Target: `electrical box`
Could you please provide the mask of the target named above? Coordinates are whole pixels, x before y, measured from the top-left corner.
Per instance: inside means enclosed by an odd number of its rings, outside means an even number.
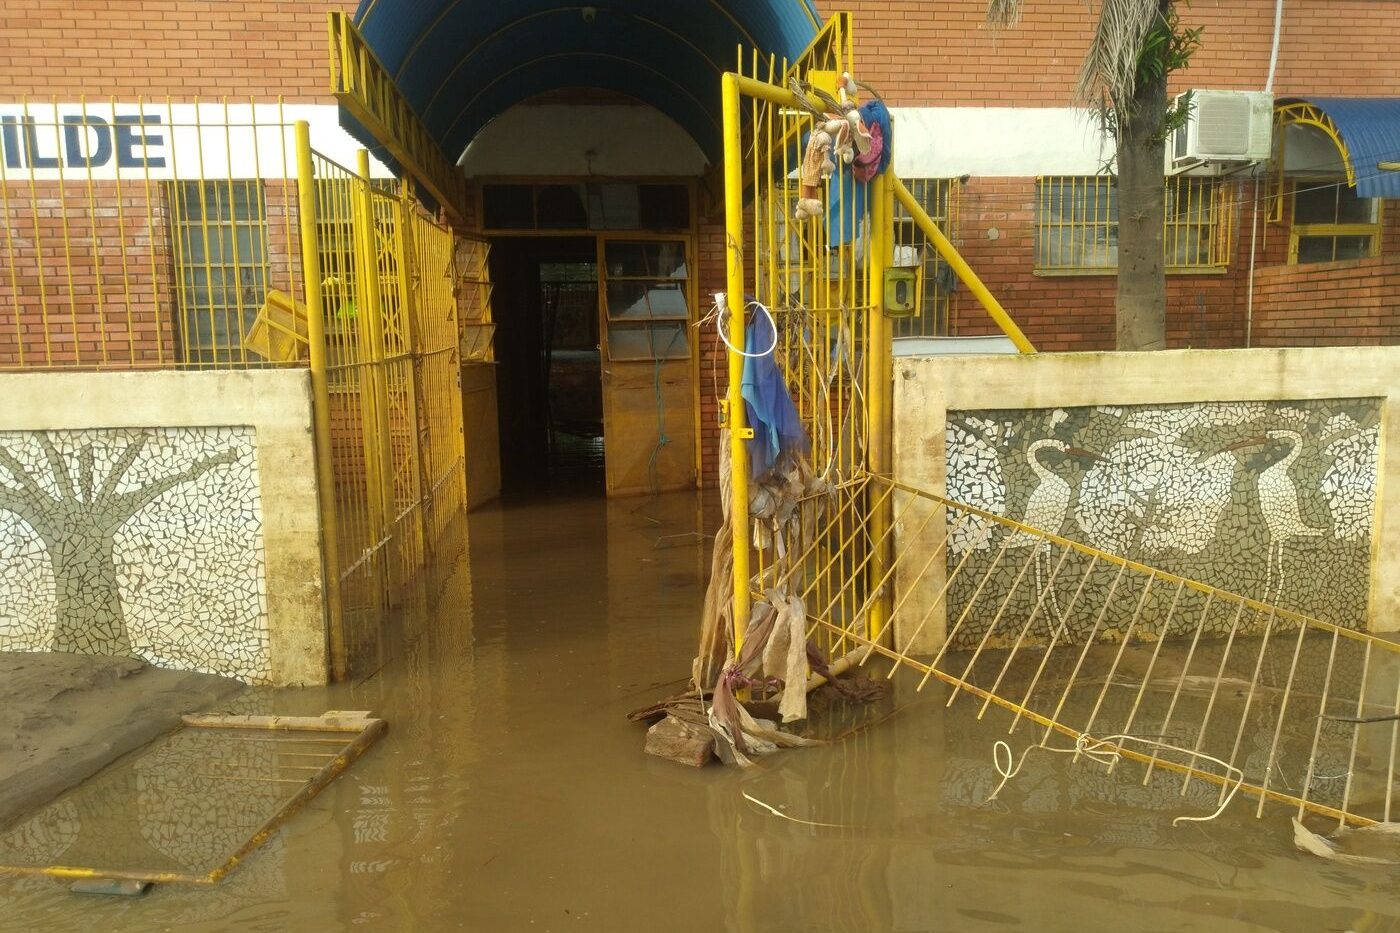
[[[915,314],[917,305],[917,278],[915,269],[904,267],[890,267],[885,270],[884,279],[884,313],[891,317],[908,317]]]

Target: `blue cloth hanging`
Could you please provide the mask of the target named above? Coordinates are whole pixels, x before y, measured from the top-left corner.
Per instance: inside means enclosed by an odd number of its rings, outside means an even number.
[[[839,172],[834,176],[829,187],[828,222],[829,246],[834,249],[858,239],[866,205],[866,184],[857,181],[849,165],[838,162],[840,166]]]
[[[741,395],[744,400],[747,423],[754,431],[754,437],[747,441],[751,479],[760,480],[772,471],[784,453],[793,452],[805,454],[810,451],[810,443],[773,352],[761,356],[745,357],[741,385]],[[767,315],[758,313],[746,328],[746,349],[751,353],[757,353],[773,345],[775,341],[775,331]]]

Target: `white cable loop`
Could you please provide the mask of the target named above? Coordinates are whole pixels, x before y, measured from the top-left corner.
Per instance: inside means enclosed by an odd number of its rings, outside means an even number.
[[[1008,781],[1017,775],[1030,752],[1036,749],[1062,754],[1081,754],[1101,764],[1111,765],[1121,757],[1120,750],[1111,746],[1126,741],[1132,741],[1154,748],[1178,752],[1196,759],[1213,762],[1222,767],[1228,780],[1232,782],[1216,810],[1208,816],[1177,816],[1172,821],[1173,826],[1186,822],[1208,822],[1220,816],[1229,805],[1244,782],[1244,772],[1239,768],[1213,756],[1167,743],[1134,735],[1118,734],[1097,738],[1082,733],[1076,740],[1073,748],[1056,748],[1041,744],[1028,746],[1023,751],[1019,760],[1015,760],[1009,744],[1000,740],[995,743],[993,749],[994,766],[1002,779],[986,801],[995,800]]]
[[[747,352],[734,346],[727,334],[726,316],[729,312],[727,305],[727,299],[724,293],[716,293],[715,298],[716,312],[714,316],[719,337],[730,351],[744,358],[756,359],[770,356],[776,349],[779,337],[775,318],[766,306],[756,300],[749,301],[745,306],[745,313],[752,307],[757,307],[768,319],[772,334],[772,344],[762,352],[754,353]]]

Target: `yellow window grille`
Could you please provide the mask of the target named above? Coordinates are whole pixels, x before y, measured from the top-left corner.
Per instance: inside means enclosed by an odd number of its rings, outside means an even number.
[[[177,331],[188,365],[230,363],[247,355],[241,343],[268,294],[270,278],[267,220],[261,179],[250,180],[178,181],[170,184],[170,198],[172,206],[178,304]]]
[[[1042,274],[1102,273],[1116,270],[1118,245],[1118,195],[1116,178],[1110,175],[1041,177],[1037,181],[1035,229],[1035,271]],[[1233,242],[1233,210],[1232,187],[1213,178],[1179,176],[1168,178],[1164,189],[1164,258],[1168,272],[1223,271],[1228,265]]]
[[[894,265],[915,268],[917,281],[915,315],[891,321],[894,337],[945,336],[951,332],[950,309],[955,276],[914,222],[914,218],[903,205],[896,203],[894,210]],[[958,197],[961,186],[957,178],[917,178],[903,180],[913,196],[949,239],[956,239]]]

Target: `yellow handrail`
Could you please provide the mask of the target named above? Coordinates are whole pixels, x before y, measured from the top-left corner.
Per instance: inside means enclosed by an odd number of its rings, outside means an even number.
[[[927,213],[922,206],[900,179],[894,177],[892,181],[896,197],[913,218],[914,222],[934,246],[940,257],[952,270],[1021,353],[1035,353],[1035,348],[1013,320]]]

